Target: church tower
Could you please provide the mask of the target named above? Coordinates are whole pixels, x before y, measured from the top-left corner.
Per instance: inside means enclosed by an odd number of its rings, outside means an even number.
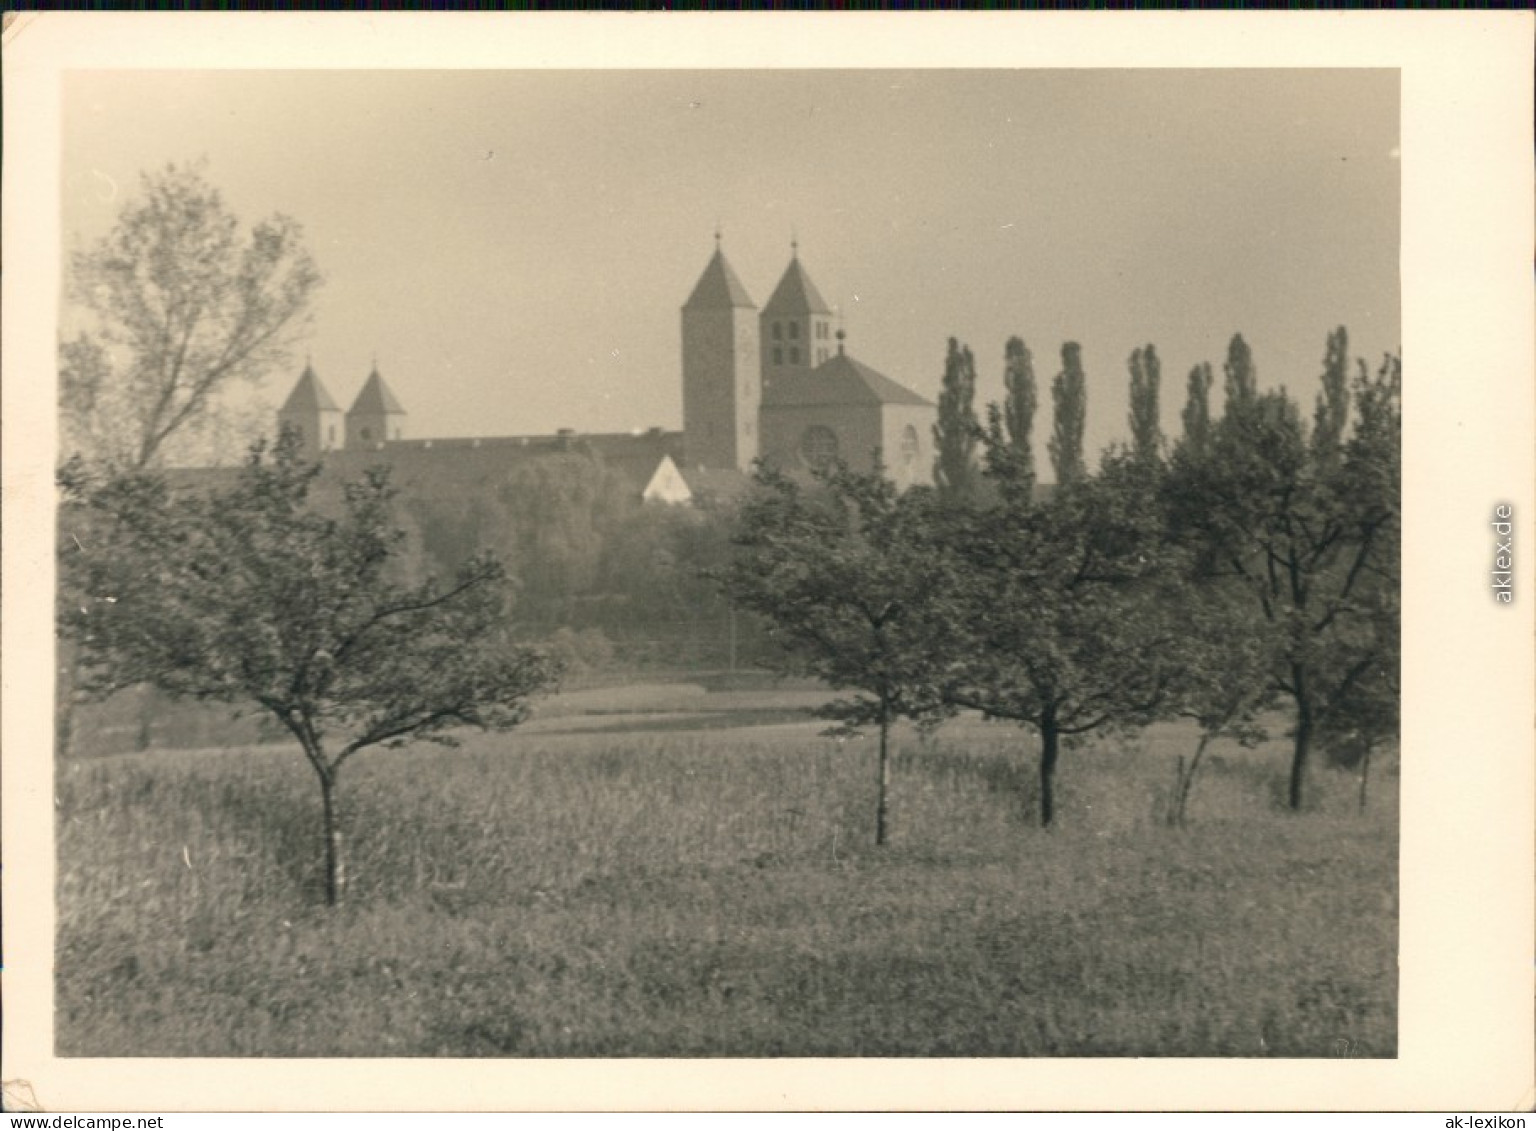
[[[797,242],[792,242],[792,260],[760,315],[761,369],[765,385],[770,385],[780,376],[807,373],[831,358],[835,351],[832,336],[833,313],[799,263]]]
[[[716,232],[716,250],[681,311],[684,431],[688,466],[748,471],[758,454],[758,418],[761,392],[756,307],[720,250],[720,234]]]
[[[354,449],[371,449],[386,441],[403,439],[405,411],[380,375],[375,361],[369,377],[346,415],[346,447]]]
[[[345,438],[344,423],[341,410],[319,379],[312,366],[307,362],[304,371],[278,414],[279,429],[293,428],[302,438],[302,452],[306,459],[314,459],[324,452],[341,448]]]

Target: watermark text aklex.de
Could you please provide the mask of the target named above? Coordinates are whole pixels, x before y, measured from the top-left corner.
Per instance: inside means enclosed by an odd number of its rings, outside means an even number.
[[[1513,604],[1514,535],[1513,530],[1513,509],[1510,504],[1500,503],[1495,506],[1491,526],[1496,536],[1491,585],[1494,597],[1498,603]]]

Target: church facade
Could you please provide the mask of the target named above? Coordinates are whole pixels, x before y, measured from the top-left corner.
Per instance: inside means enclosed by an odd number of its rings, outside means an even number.
[[[756,458],[786,469],[817,467],[839,458],[858,470],[872,470],[877,459],[902,487],[931,481],[934,404],[846,354],[841,330],[833,332],[834,315],[799,261],[798,248],[765,306],[759,311],[718,246],[682,310],[682,365],[686,451],[690,466],[748,471]]]
[[[555,435],[433,440],[408,437],[408,414],[375,365],[353,404],[344,413],[308,364],[277,416],[281,426],[298,430],[307,454],[343,471],[382,459],[397,467],[401,484],[433,494],[494,482],[509,462],[560,452],[585,453],[618,471],[643,500],[676,503],[742,489],[756,459],[788,470],[811,469],[838,459],[867,472],[879,463],[900,486],[931,482],[934,404],[848,355],[831,310],[803,268],[797,249],[766,305],[759,310],[721,250],[718,246],[681,309],[681,374],[684,426],[681,433],[655,429],[636,433],[590,434],[563,431]]]

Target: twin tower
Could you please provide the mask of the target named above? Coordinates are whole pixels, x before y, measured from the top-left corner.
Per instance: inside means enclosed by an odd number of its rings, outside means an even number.
[[[403,439],[406,412],[380,375],[376,363],[350,409],[343,413],[316,374],[312,365],[307,363],[302,375],[278,413],[279,427],[296,430],[301,440],[305,454],[311,458],[330,451],[375,449],[387,442]]]
[[[769,300],[760,312],[720,250],[718,234],[715,252],[682,309],[682,365],[684,428],[689,466],[747,471],[763,451],[761,434],[764,396],[780,381],[804,376],[831,359],[841,346],[833,346],[832,311],[803,270],[795,247],[792,259]]]

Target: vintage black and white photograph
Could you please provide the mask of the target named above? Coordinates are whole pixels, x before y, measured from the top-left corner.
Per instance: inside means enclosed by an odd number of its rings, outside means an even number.
[[[1396,1059],[1399,1055],[1405,403],[1430,376],[1403,355],[1403,74],[1395,67],[608,67],[68,69],[59,84],[53,726],[53,1056],[67,1058],[395,1058],[514,1059],[1043,1058]]]
[[[1372,71],[598,73],[114,73],[70,75],[64,99],[65,312],[61,356],[58,1051],[89,1056],[1316,1056],[1395,1053],[1399,430],[1397,74]]]

